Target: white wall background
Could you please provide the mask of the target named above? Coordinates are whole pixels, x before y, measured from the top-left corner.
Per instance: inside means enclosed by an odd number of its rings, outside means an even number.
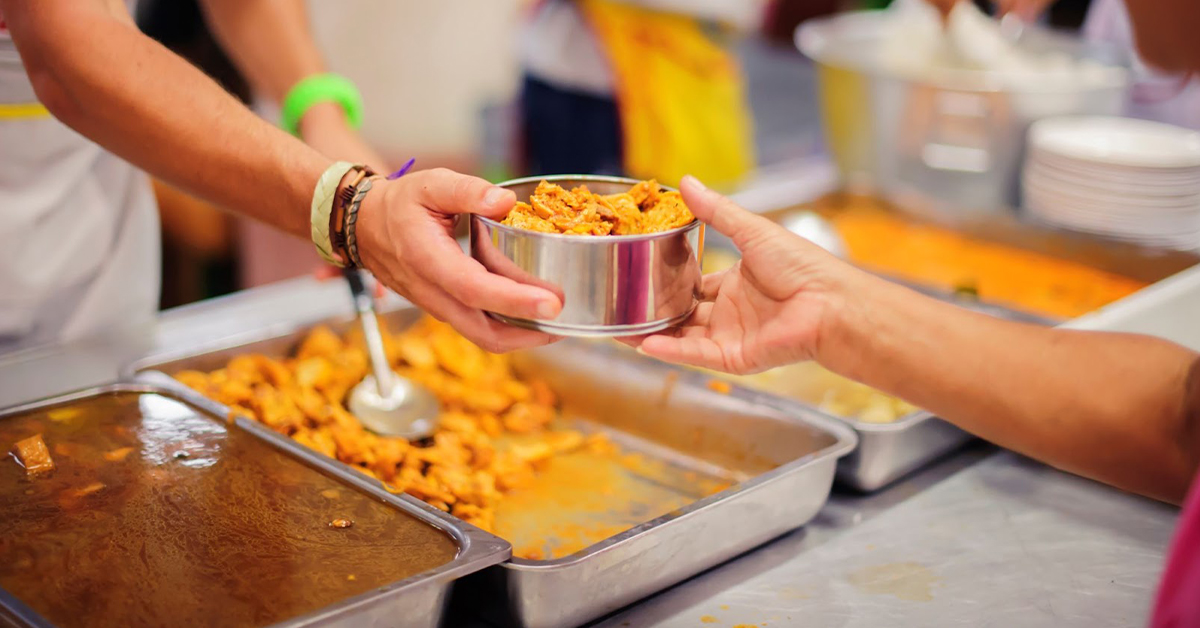
[[[524,0],[309,0],[314,29],[332,70],[347,75],[360,87],[365,103],[364,135],[386,157],[398,158],[409,155],[462,155],[476,151],[482,135],[480,109],[484,104],[513,97],[518,82],[517,42]]]

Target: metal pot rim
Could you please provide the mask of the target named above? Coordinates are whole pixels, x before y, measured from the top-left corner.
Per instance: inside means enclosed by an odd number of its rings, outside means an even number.
[[[471,218],[489,226],[510,234],[543,239],[601,243],[628,242],[667,238],[677,234],[681,234],[699,228],[702,223],[697,218],[686,225],[665,231],[644,234],[624,235],[607,235],[601,236],[538,232],[510,226],[478,214],[473,214]],[[589,182],[622,184],[632,186],[638,184],[639,180],[626,177],[595,175],[582,175],[567,174],[559,175],[523,177],[502,182],[496,185],[506,189],[519,185],[546,181],[550,182],[575,181],[585,184]],[[659,184],[662,189],[677,192],[676,188]]]
[[[1000,73],[994,71],[947,68],[921,76],[889,71],[870,63],[846,59],[843,55],[829,54],[829,43],[835,36],[825,31],[835,24],[876,21],[883,12],[879,10],[861,10],[807,20],[798,26],[794,33],[794,44],[803,55],[815,63],[872,77],[899,80],[949,91],[987,93],[1043,94],[1091,93],[1119,89],[1129,89],[1133,82],[1127,62],[1105,62],[1113,71],[1114,79],[1101,84],[1082,89],[1052,83],[1018,90],[1010,89],[1000,81]],[[1111,46],[1101,43],[1088,44],[1115,50]],[[1055,32],[1046,30],[1045,34],[1055,36]]]

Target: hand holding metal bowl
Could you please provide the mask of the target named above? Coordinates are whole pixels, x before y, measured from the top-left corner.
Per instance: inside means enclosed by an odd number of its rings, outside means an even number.
[[[704,226],[698,221],[668,231],[634,235],[573,235],[530,231],[475,215],[471,216],[471,255],[492,273],[551,290],[563,299],[563,311],[554,319],[523,319],[488,313],[492,317],[513,325],[561,336],[608,337],[649,334],[677,325],[693,313],[700,289]],[[515,192],[519,200],[527,200],[542,180],[570,188],[585,184],[592,192],[604,195],[626,192],[639,181],[628,178],[576,175],[516,179],[499,185]]]

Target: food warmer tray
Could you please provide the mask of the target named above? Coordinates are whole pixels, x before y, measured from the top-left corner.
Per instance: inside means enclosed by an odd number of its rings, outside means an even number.
[[[466,579],[454,597],[490,620],[504,625],[543,628],[578,625],[628,605],[806,524],[828,500],[838,459],[850,453],[856,445],[855,433],[840,422],[791,401],[738,388],[723,393],[709,388],[710,377],[669,366],[613,346],[582,341],[566,341],[514,355],[514,367],[521,372],[535,372],[550,384],[562,401],[564,415],[578,430],[603,432],[624,449],[704,473],[723,472],[739,483],[562,558],[541,561],[515,558]],[[131,366],[132,371],[156,370],[165,373],[220,368],[234,356],[250,351],[276,357],[290,354],[311,326],[299,326],[289,331],[267,328],[257,340],[241,334],[230,345],[150,357]],[[403,329],[421,316],[416,308],[400,308],[383,316],[389,330]],[[343,318],[326,322],[336,330],[348,330],[351,320]]]
[[[449,536],[458,547],[457,556],[449,562],[411,577],[396,581],[298,617],[273,624],[271,628],[389,626],[420,628],[447,625],[446,613],[453,584],[465,576],[500,563],[511,556],[511,545],[505,541],[416,500],[391,494],[374,481],[304,447],[251,420],[238,417],[234,422],[238,428],[351,489],[393,508]],[[216,421],[225,421],[229,413],[227,408],[203,397],[162,373],[143,373],[119,382],[6,409],[0,412],[0,420],[54,406],[104,395],[125,393],[156,394],[175,400]],[[51,628],[55,626],[5,590],[0,589],[0,626]]]

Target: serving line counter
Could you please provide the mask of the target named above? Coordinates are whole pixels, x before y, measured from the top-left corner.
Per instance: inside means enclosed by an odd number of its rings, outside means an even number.
[[[870,496],[835,493],[820,515],[805,528],[602,621],[597,626],[680,626],[711,625],[824,626],[1134,626],[1146,623],[1178,509],[1121,492],[984,444],[959,452]],[[1069,328],[1148,333],[1200,350],[1200,268],[1193,268],[1090,315],[1064,325]]]
[[[1123,626],[1140,624],[1147,614],[1177,511],[1170,507],[1118,492],[982,444],[961,451],[870,496],[837,492],[809,525],[599,621],[600,626],[794,625],[835,626],[902,625],[1054,625]],[[113,380],[141,348],[147,354],[204,344],[227,345],[243,335],[350,314],[343,284],[302,279],[165,312],[150,336],[135,329],[101,342],[29,353],[0,363],[0,394],[5,405]],[[1194,269],[1072,324],[1081,328],[1142,330],[1200,347],[1200,269]],[[154,340],[128,344],[137,336]]]

